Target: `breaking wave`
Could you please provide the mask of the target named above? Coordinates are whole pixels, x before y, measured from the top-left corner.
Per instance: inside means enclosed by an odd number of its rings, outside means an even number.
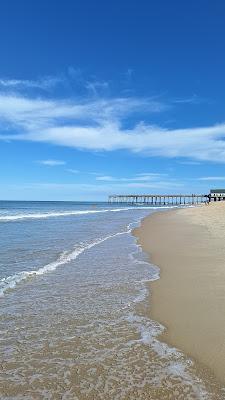
[[[146,207],[148,206],[141,207],[136,206],[132,207],[128,207],[111,209],[93,210],[85,210],[57,212],[41,213],[18,214],[10,215],[0,215],[0,222],[5,222],[22,220],[29,219],[39,219],[57,217],[61,217],[77,215],[96,214],[96,213],[117,212],[140,209],[160,209],[173,208],[177,208],[177,206],[168,206],[152,207],[153,206]]]
[[[105,237],[97,239],[87,244],[83,243],[78,245],[71,251],[66,251],[62,252],[60,256],[54,261],[50,263],[45,265],[37,270],[26,271],[22,271],[16,274],[7,277],[0,280],[0,296],[2,297],[8,289],[13,289],[19,283],[32,277],[42,275],[53,271],[60,266],[68,263],[77,258],[81,254],[85,251],[107,240],[120,235],[128,234],[132,231],[128,227],[128,230],[122,232],[118,232],[115,234],[109,235]]]

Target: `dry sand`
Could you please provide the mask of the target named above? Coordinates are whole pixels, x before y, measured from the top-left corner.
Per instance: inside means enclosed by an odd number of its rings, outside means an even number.
[[[150,316],[164,325],[166,329],[161,339],[171,345],[176,347],[206,366],[214,373],[219,380],[225,383],[225,202],[198,207],[156,213],[145,219],[140,228],[137,228],[134,232],[143,248],[150,256],[150,261],[160,267],[160,279],[150,284]]]

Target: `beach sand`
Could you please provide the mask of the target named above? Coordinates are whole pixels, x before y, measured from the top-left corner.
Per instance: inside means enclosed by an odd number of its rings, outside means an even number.
[[[160,267],[160,279],[150,283],[149,316],[163,324],[166,328],[160,339],[165,342],[181,350],[211,370],[220,382],[225,383],[225,202],[192,208],[179,209],[156,213],[144,219],[140,228],[135,229],[134,233],[145,252],[149,253],[151,262]]]

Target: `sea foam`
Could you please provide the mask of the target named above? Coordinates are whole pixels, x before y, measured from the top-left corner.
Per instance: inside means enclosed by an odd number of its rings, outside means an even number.
[[[42,275],[53,271],[60,266],[68,263],[74,260],[81,254],[85,251],[97,245],[102,243],[107,240],[120,235],[128,234],[132,231],[128,228],[126,231],[118,232],[114,234],[101,238],[96,239],[96,240],[89,243],[82,243],[76,246],[73,250],[68,252],[66,251],[62,252],[60,256],[54,261],[50,263],[45,265],[37,270],[26,271],[22,271],[16,274],[7,277],[0,280],[0,297],[2,297],[8,289],[13,289],[19,283],[32,277]]]
[[[177,208],[177,206],[159,206],[161,207],[153,206],[155,207],[149,206],[134,206],[132,207],[127,207],[110,209],[94,210],[85,210],[69,211],[42,213],[17,214],[9,215],[0,215],[0,222],[6,222],[22,220],[31,219],[42,219],[56,217],[62,217],[71,216],[82,215],[93,214],[111,212],[118,212],[131,210],[150,209],[160,209],[173,208]]]

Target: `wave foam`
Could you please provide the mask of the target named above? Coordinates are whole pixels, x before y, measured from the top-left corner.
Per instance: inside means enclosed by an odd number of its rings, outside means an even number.
[[[107,210],[85,210],[81,211],[76,211],[60,212],[40,213],[22,214],[8,215],[0,216],[0,221],[13,221],[27,219],[38,219],[55,217],[64,216],[76,215],[91,214],[99,213],[109,211]]]
[[[73,250],[69,252],[64,251],[59,257],[58,259],[42,267],[37,270],[26,271],[22,271],[16,274],[7,277],[0,280],[0,297],[4,295],[7,290],[12,289],[19,283],[31,277],[37,276],[54,271],[58,267],[62,265],[66,264],[77,258],[81,254],[85,251],[107,240],[115,237],[119,235],[129,234],[131,231],[129,228],[127,231],[119,232],[115,234],[109,235],[103,238],[100,238],[88,244],[81,244]]]
[[[176,208],[179,206],[169,206],[153,207],[149,206],[149,207],[145,206],[141,207],[133,206],[135,207],[128,207],[113,209],[91,210],[86,210],[68,211],[60,212],[38,213],[23,214],[7,215],[0,215],[0,222],[5,222],[22,220],[27,219],[39,219],[65,216],[80,215],[92,214],[110,212],[118,212],[139,209],[137,210],[146,209],[159,209]]]

